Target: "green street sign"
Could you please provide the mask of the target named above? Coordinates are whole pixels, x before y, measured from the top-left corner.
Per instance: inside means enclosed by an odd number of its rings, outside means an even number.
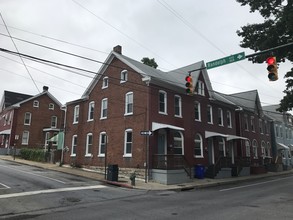
[[[245,53],[243,52],[236,54],[226,57],[216,60],[209,62],[206,63],[207,70],[208,69],[209,69],[217,67],[228,64],[239,61],[245,59]]]

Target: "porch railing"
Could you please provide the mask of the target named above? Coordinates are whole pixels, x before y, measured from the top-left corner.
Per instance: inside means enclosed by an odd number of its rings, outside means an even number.
[[[154,169],[171,170],[180,169],[184,169],[188,176],[192,177],[191,171],[191,167],[188,163],[184,155],[169,155],[157,154],[153,156],[153,162],[152,166]]]

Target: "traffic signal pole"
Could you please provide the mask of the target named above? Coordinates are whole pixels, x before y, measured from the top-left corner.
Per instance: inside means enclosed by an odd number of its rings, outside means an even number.
[[[281,48],[288,47],[293,45],[293,42],[289,43],[282,45],[272,48],[258,52],[248,55],[245,56],[245,58],[248,58],[253,57],[258,55],[267,53],[273,51],[277,50]]]

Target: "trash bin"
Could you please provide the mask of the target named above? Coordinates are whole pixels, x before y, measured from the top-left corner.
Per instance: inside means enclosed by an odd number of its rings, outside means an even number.
[[[115,164],[110,165],[109,163],[108,167],[107,176],[107,180],[110,181],[118,181],[118,166],[119,165]]]
[[[194,171],[195,177],[197,177],[198,179],[202,179],[204,178],[204,174],[205,168],[203,165],[199,164],[198,164],[194,167]]]

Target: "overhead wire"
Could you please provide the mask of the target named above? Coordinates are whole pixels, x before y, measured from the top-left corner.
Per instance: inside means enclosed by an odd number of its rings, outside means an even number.
[[[34,79],[26,66],[26,65],[21,56],[20,57],[20,58],[27,72],[36,88],[39,93],[40,91]],[[4,18],[3,19],[1,12],[0,14],[1,18],[8,34],[9,35],[14,46],[17,52],[19,53],[19,51],[14,41],[13,42],[13,38],[11,38],[11,35],[9,31],[5,21]]]
[[[40,61],[45,64],[49,63],[50,65],[52,64],[57,65],[64,66],[67,68],[72,68],[76,70],[76,69],[82,71],[88,72],[97,75],[102,75],[98,73],[80,68],[75,67],[65,64],[63,64],[39,58],[24,54],[21,54],[16,52],[10,51],[6,49],[0,48],[0,51],[4,52],[18,56],[19,55],[32,60],[35,61],[39,62]],[[237,96],[237,94],[231,94],[227,96],[229,96],[234,97],[248,101],[254,102],[256,100],[249,99],[242,97]],[[144,86],[141,84],[133,81],[128,81],[129,83],[141,86]],[[111,76],[107,76],[111,79],[113,79],[119,81],[122,79],[115,77]],[[142,92],[147,92],[144,90],[136,88],[134,89],[130,86],[129,88],[136,90]],[[176,84],[179,82],[176,82],[166,79],[166,83],[167,82],[174,84]],[[273,105],[270,103],[268,103],[260,102],[264,104]],[[106,65],[111,66],[111,64],[103,63]],[[123,85],[119,84],[115,84],[119,86],[125,86]],[[119,67],[119,69],[125,69],[120,67]],[[87,77],[94,78],[94,77],[87,76]],[[158,89],[160,89],[160,87],[156,86]],[[217,92],[213,90],[212,90],[211,92]],[[130,70],[133,72],[136,72],[132,70]]]
[[[101,64],[106,64],[102,61],[100,61],[90,58],[76,54],[62,50],[51,47],[41,44],[35,43],[30,41],[15,37],[11,36],[14,39],[20,41],[37,46],[47,49],[62,53],[79,58],[89,61],[95,62]],[[217,83],[222,85],[229,86],[235,88],[241,89],[241,88],[237,87],[233,86],[235,87],[226,84],[213,81],[213,83]],[[8,35],[1,33],[0,34],[1,35],[6,37],[10,37]],[[111,64],[108,65],[118,68],[121,68]],[[133,71],[129,69],[128,69],[128,71]],[[61,69],[63,68],[57,67]],[[273,97],[271,96],[270,96],[268,97]]]
[[[187,20],[179,13],[169,4],[164,0],[158,0],[156,1],[169,11],[176,17],[185,25],[190,29],[197,34],[211,45],[224,55],[227,56],[227,54],[207,37],[196,28]],[[263,82],[263,81],[259,79],[259,78],[252,74],[240,64],[238,63],[235,64],[254,78]],[[275,90],[276,89],[269,84],[270,87]]]

